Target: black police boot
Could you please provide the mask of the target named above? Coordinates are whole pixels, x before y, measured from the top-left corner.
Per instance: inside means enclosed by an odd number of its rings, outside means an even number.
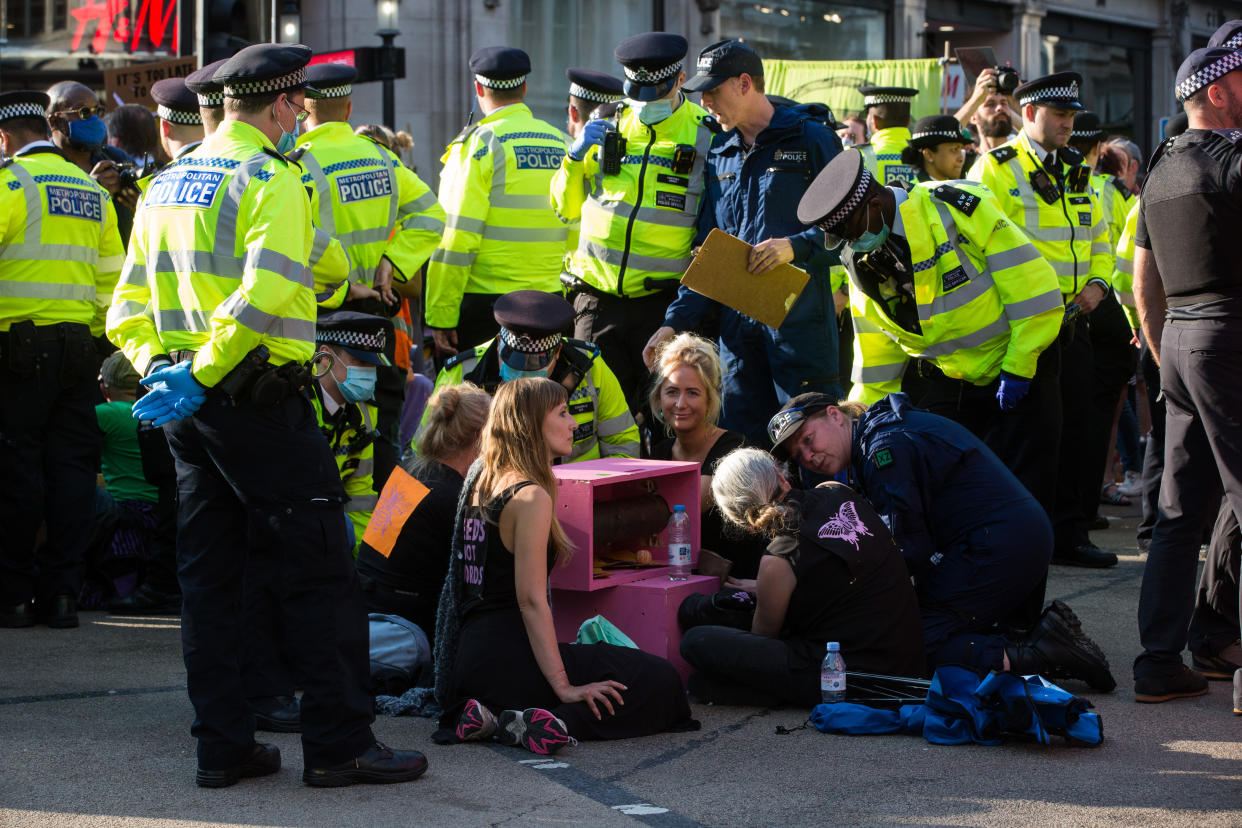
[[[128,595],[111,601],[108,606],[110,612],[119,615],[168,615],[179,616],[181,612],[181,595],[177,592],[167,592],[143,583]]]
[[[1062,549],[1054,552],[1052,562],[1056,564],[1092,568],[1107,568],[1117,565],[1118,561],[1116,554],[1107,551],[1092,543],[1084,543],[1069,549]]]
[[[33,626],[36,622],[33,603],[29,600],[21,603],[0,608],[0,628],[21,628]]]
[[[1079,679],[1089,684],[1093,689],[1106,692],[1114,689],[1116,685],[1106,658],[1098,646],[1082,631],[1080,622],[1075,613],[1061,601],[1054,601],[1044,611],[1036,625],[1026,637],[1006,647],[1011,672],[1021,674],[1038,674],[1050,679]]]
[[[263,743],[255,743],[246,759],[241,764],[228,768],[215,770],[197,769],[196,782],[199,787],[220,788],[236,784],[241,779],[268,775],[278,772],[281,766],[280,751],[275,745]]]
[[[247,699],[247,706],[254,716],[257,730],[270,732],[291,733],[300,732],[300,701],[293,696],[271,696]]]
[[[36,602],[35,609],[37,620],[49,627],[61,629],[75,628],[79,627],[79,619],[77,614],[76,601],[72,595],[62,593]]]
[[[409,781],[417,778],[425,772],[428,763],[424,755],[417,751],[393,750],[377,741],[372,747],[356,758],[328,768],[304,768],[303,779],[304,784],[316,787],[341,787],[359,783],[370,784],[383,784]]]

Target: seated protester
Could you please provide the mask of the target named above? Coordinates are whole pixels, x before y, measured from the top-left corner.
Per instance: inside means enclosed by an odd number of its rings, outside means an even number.
[[[901,152],[901,162],[915,169],[918,182],[955,180],[962,178],[966,147],[971,141],[970,136],[964,133],[957,119],[951,115],[931,115],[920,119],[914,124],[908,144]]]
[[[573,326],[574,312],[572,305],[559,296],[535,290],[519,290],[503,295],[493,306],[494,319],[502,327],[496,338],[473,348],[467,348],[446,362],[436,381],[436,389],[468,380],[493,395],[500,384],[521,377],[546,377],[563,386],[569,394],[569,412],[577,423],[568,463],[617,456],[637,457],[639,453],[639,432],[616,377],[594,344],[563,337],[561,332]]]
[[[711,487],[722,512],[731,523],[771,539],[753,585],[757,601],[748,632],[728,626],[695,626],[685,632],[680,653],[696,670],[689,681],[690,692],[703,701],[767,706],[789,704],[810,707],[820,702],[819,670],[828,641],[838,641],[850,670],[913,678],[924,674],[925,666],[918,603],[900,552],[876,511],[850,488],[832,481],[806,491],[793,491],[768,452],[746,448],[729,453],[716,468]],[[679,616],[684,627],[695,617],[711,619],[712,612],[694,612],[693,605],[711,604],[711,596],[693,595],[684,602]]]
[[[402,468],[427,490],[414,504],[388,551],[379,551],[364,540],[358,549],[357,568],[369,612],[398,615],[418,625],[432,639],[440,593],[448,568],[457,503],[465,474],[478,455],[480,434],[487,418],[491,398],[471,383],[443,387],[429,399],[427,419],[417,436],[418,455],[404,463]],[[399,474],[391,477],[380,496],[380,508],[405,495],[404,479]]]
[[[317,377],[312,400],[322,430],[334,454],[348,500],[345,509],[355,553],[378,499],[374,486],[374,443],[376,439],[377,407],[373,402],[378,366],[386,363],[383,354],[388,338],[392,336],[392,324],[389,319],[351,311],[336,311],[318,315],[315,336],[318,349],[313,359]]]
[[[78,598],[78,607],[84,609],[102,609],[111,599],[129,594],[139,583],[144,566],[152,553],[150,540],[158,521],[157,511],[158,491],[144,476],[137,421],[132,417],[132,407],[136,397],[139,375],[122,352],[117,351],[105,358],[100,368],[99,381],[104,402],[95,406],[96,419],[101,433],[101,465],[109,508],[99,517],[101,530],[88,552],[82,590]]]
[[[544,378],[527,378],[505,383],[497,390],[483,435],[480,458],[470,469],[459,504],[451,561],[436,630],[436,695],[446,710],[440,725],[453,728],[457,741],[492,740],[544,754],[553,753],[576,739],[619,739],[699,726],[692,719],[680,677],[669,661],[636,649],[605,644],[557,644],[548,597],[550,568],[571,553],[565,533],[553,515],[556,486],[552,463],[573,451],[576,422],[569,412],[565,387]]]
[[[859,403],[836,404],[823,394],[809,393],[792,398],[767,427],[778,459],[791,456],[813,472],[833,476],[847,470],[892,532],[914,580],[920,605],[929,672],[944,664],[963,664],[980,671],[1007,670],[1022,674],[1038,673],[1050,679],[1079,679],[1104,692],[1116,686],[1103,653],[1083,631],[1073,610],[1057,600],[1046,608],[1030,633],[1016,641],[1004,636],[999,624],[1037,588],[1041,588],[1052,554],[1052,530],[1044,511],[1013,475],[979,439],[954,421],[913,408],[905,394],[890,394],[866,409]]]
[[[722,387],[722,366],[714,344],[692,333],[683,333],[661,344],[653,363],[653,386],[649,398],[650,407],[671,437],[653,445],[650,459],[698,462],[701,466],[701,547],[732,561],[731,577],[751,580],[756,576],[764,544],[758,537],[725,531],[721,516],[711,495],[712,470],[721,458],[744,444],[744,435],[719,427]]]

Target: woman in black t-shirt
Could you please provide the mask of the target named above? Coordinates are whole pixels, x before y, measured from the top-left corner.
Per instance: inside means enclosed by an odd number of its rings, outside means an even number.
[[[715,346],[704,338],[684,332],[664,343],[654,357],[653,385],[649,398],[651,409],[672,437],[653,445],[651,459],[699,462],[701,466],[701,546],[733,562],[731,577],[754,579],[765,544],[759,538],[738,532],[726,532],[711,492],[712,469],[721,458],[744,444],[743,435],[717,426],[721,408],[722,367]]]
[[[493,740],[544,754],[553,753],[576,739],[615,739],[694,727],[679,674],[667,660],[635,649],[602,644],[557,644],[548,597],[549,568],[570,552],[567,538],[553,515],[556,481],[552,469],[553,460],[571,454],[577,422],[569,415],[565,387],[549,380],[524,378],[506,382],[498,390],[483,434],[481,456],[471,469],[458,510],[451,563],[437,631],[437,694],[447,711],[441,722],[459,741]]]
[[[689,683],[692,694],[706,701],[767,705],[790,704],[810,706],[820,702],[818,674],[828,641],[838,641],[849,670],[895,676],[919,677],[926,671],[918,604],[900,550],[878,515],[862,497],[845,485],[830,482],[809,490],[792,492],[770,454],[756,449],[740,449],[727,456],[717,467],[712,487],[725,519],[771,538],[754,586],[756,605],[749,631],[723,626],[697,626],[684,633],[681,654],[696,670]]]

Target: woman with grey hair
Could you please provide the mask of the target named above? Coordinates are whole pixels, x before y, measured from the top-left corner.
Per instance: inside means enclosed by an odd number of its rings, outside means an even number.
[[[832,482],[807,491],[793,491],[771,454],[743,447],[730,453],[717,465],[712,482],[713,494],[725,519],[742,529],[770,540],[754,583],[754,613],[747,630],[718,624],[688,628],[681,643],[681,654],[696,670],[689,681],[690,692],[702,700],[720,703],[812,706],[820,701],[818,670],[829,641],[837,641],[850,670],[898,676],[922,676],[925,669],[918,605],[901,554],[881,519],[851,488]],[[694,596],[681,608],[683,625],[712,616],[705,606],[713,597]],[[735,606],[746,602],[740,594],[726,597]]]

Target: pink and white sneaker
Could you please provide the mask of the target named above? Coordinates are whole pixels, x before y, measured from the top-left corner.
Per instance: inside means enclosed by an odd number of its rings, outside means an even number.
[[[545,755],[554,754],[567,745],[577,744],[576,740],[571,737],[564,722],[549,711],[541,708],[529,708],[523,711],[511,710],[502,711],[498,719],[495,740],[502,744],[522,747],[536,754]]]
[[[497,728],[496,718],[489,709],[475,699],[468,700],[455,728],[455,735],[462,742],[487,740],[494,734]]]

